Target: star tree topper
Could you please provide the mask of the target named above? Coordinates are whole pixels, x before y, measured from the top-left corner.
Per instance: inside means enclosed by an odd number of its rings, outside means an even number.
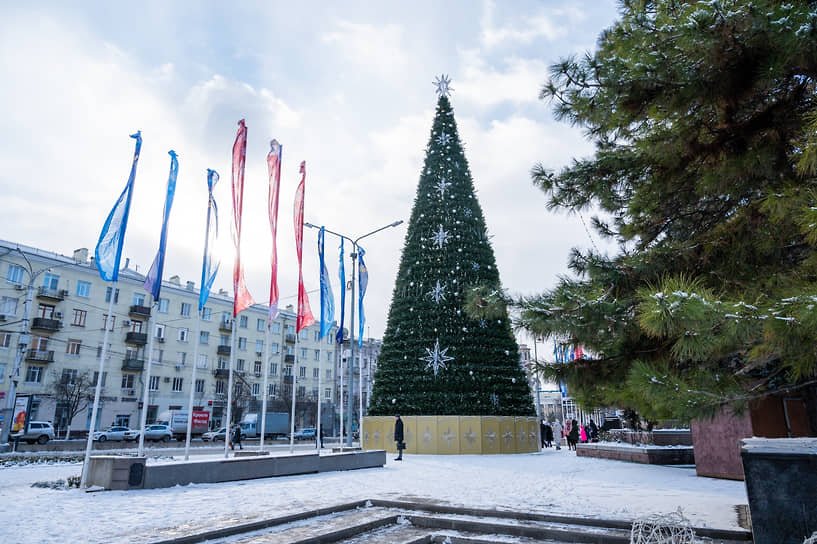
[[[433,351],[425,347],[428,355],[419,359],[427,362],[425,369],[432,368],[435,376],[437,375],[440,368],[447,369],[447,365],[445,363],[448,361],[454,360],[455,357],[447,356],[446,353],[449,348],[445,348],[441,352],[439,344],[439,339],[436,339],[435,345]]]
[[[445,74],[440,75],[442,76],[437,76],[433,83],[437,88],[436,93],[442,96],[449,96],[450,91],[454,90],[450,86],[451,79]]]

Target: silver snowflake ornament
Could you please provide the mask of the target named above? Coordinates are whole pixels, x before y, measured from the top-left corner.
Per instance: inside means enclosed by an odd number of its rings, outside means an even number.
[[[436,244],[438,249],[442,249],[443,245],[448,241],[451,236],[444,230],[442,225],[439,225],[439,230],[434,234],[433,239],[434,243]]]
[[[438,182],[436,186],[436,189],[439,195],[444,198],[445,192],[447,188],[451,186],[451,182],[450,184],[445,178],[441,178]]]
[[[441,285],[439,280],[436,281],[436,286],[430,291],[426,294],[430,295],[437,305],[441,300],[445,300],[445,289],[446,289],[445,285]]]
[[[447,145],[451,142],[452,136],[443,130],[440,135],[437,139],[437,143],[440,145]]]
[[[445,96],[449,96],[449,94],[454,88],[450,87],[451,79],[445,74],[440,75],[442,76],[437,76],[433,84],[437,87],[436,91],[438,95]]]
[[[445,363],[448,361],[454,360],[454,357],[448,356],[446,354],[449,348],[446,348],[440,351],[439,339],[436,339],[433,351],[425,347],[428,355],[419,359],[427,362],[426,369],[431,368],[436,376],[440,368],[447,369],[447,365]]]

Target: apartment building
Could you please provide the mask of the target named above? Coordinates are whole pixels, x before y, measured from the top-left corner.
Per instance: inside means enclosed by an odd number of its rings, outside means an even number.
[[[232,320],[232,297],[225,291],[212,292],[201,314],[200,329],[197,334],[199,292],[194,282],[182,282],[177,275],[162,283],[161,298],[155,302],[143,287],[144,276],[125,263],[116,285],[102,280],[87,249],[76,250],[71,257],[0,240],[0,407],[7,407],[11,380],[17,380],[17,396],[28,395],[32,398],[31,419],[52,421],[57,429],[65,429],[67,408],[57,392],[61,384],[96,383],[106,328],[108,339],[97,428],[115,424],[137,427],[144,409],[149,423],[170,409],[187,409],[191,387],[194,392],[194,409],[209,411],[212,427],[225,424],[229,365],[232,335],[235,330],[234,383],[235,410],[255,412],[266,394],[270,409],[288,409],[294,385],[296,397],[296,427],[314,425],[316,403],[320,398],[323,410],[339,411],[335,404],[337,387],[335,329],[320,341],[318,324],[302,330],[296,344],[296,315],[291,306],[283,310],[267,332],[267,305],[254,305]],[[71,422],[72,431],[90,428],[91,408],[81,411]],[[12,376],[21,340],[25,345],[18,375]],[[153,345],[147,399],[144,392],[151,341]],[[263,390],[265,367],[269,370],[267,389]],[[23,327],[28,298],[28,327]],[[114,311],[107,314],[112,299]],[[269,342],[269,360],[265,358]]]

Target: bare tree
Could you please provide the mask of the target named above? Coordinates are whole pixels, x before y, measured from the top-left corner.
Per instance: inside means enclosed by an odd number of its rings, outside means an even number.
[[[73,371],[65,372],[66,368],[61,374],[56,369],[53,373],[55,379],[54,396],[57,407],[61,407],[66,424],[65,439],[70,438],[71,423],[77,414],[87,409],[93,397],[95,384],[90,373],[86,371],[79,373]]]

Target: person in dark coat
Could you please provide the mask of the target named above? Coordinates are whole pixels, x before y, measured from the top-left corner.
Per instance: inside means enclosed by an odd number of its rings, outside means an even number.
[[[590,420],[588,425],[589,427],[589,438],[591,442],[599,442],[599,428],[593,420]]]
[[[552,444],[554,437],[553,429],[550,425],[546,423],[545,426],[545,447],[550,448]]]
[[[547,447],[546,444],[546,426],[547,426],[546,422],[543,418],[540,423],[540,432],[541,446],[543,447]]]
[[[576,450],[576,445],[579,440],[579,425],[577,420],[573,418],[570,431],[567,437],[568,447],[569,445],[569,450]]]
[[[243,446],[241,442],[242,436],[241,429],[239,425],[235,425],[232,433],[231,442],[231,449],[235,450],[234,449],[236,445],[243,450]]]
[[[394,438],[398,452],[398,457],[395,458],[395,460],[402,460],[403,449],[405,449],[404,436],[404,425],[402,420],[398,414],[396,417],[394,431]]]

